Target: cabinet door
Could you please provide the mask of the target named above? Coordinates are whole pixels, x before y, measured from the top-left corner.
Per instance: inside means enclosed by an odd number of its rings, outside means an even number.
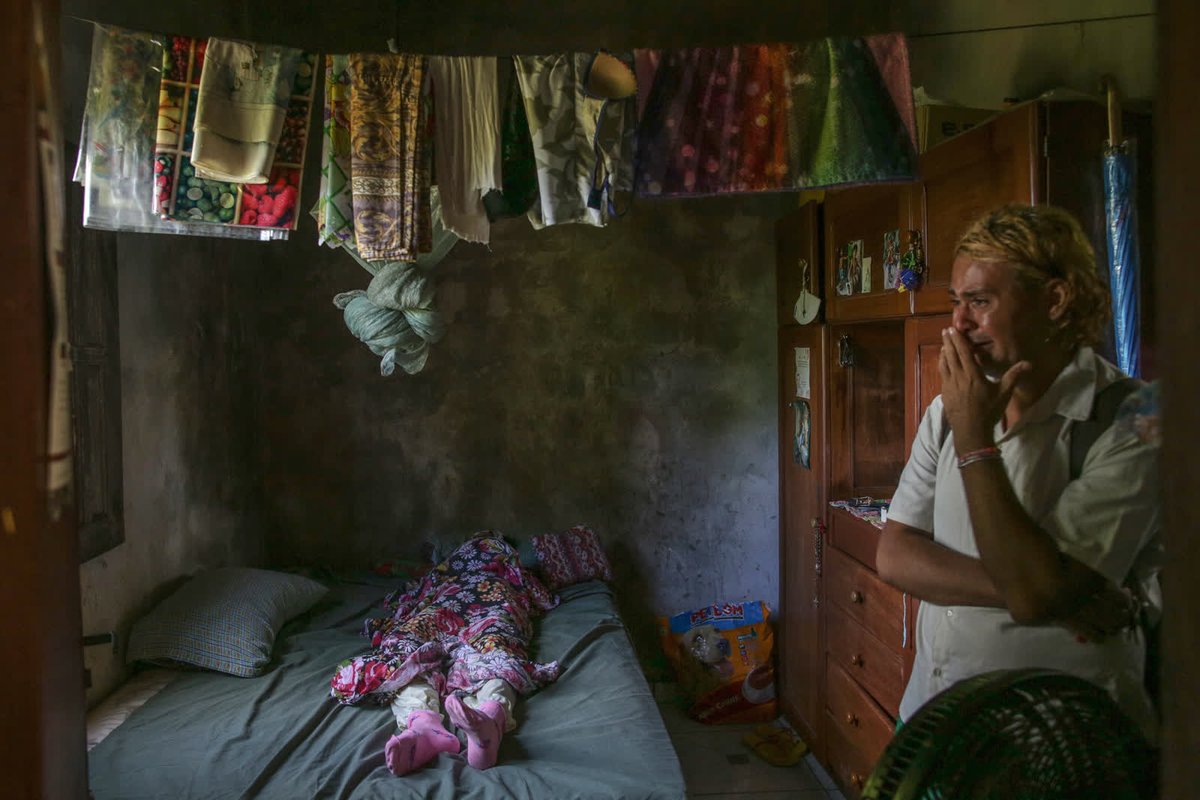
[[[905,381],[908,413],[905,420],[906,458],[909,453],[919,425],[929,404],[940,392],[939,356],[942,345],[942,330],[950,326],[952,321],[951,314],[911,318],[905,321],[905,336],[906,370]]]
[[[993,119],[931,149],[921,155],[920,164],[924,229],[924,253],[927,269],[924,286],[914,294],[916,314],[949,312],[950,308],[947,295],[955,245],[968,225],[983,214],[1005,203],[1036,203],[1040,190],[1040,140],[1039,103],[1030,103]]]
[[[829,340],[830,432],[830,500],[866,495],[878,498],[890,497],[896,486],[905,461],[905,350],[903,319],[831,327]]]
[[[1068,210],[1077,218],[1093,246],[1098,261],[1103,265],[1106,259],[1107,247],[1107,226],[1103,180],[1103,153],[1108,137],[1106,107],[1092,102],[1068,103],[1047,103],[1044,111],[1045,157],[1043,161],[1045,194],[1043,201]],[[1126,134],[1136,136],[1136,129],[1123,128]],[[1132,122],[1134,117],[1127,115],[1123,119]],[[1101,265],[1102,275],[1107,273]]]
[[[112,549],[124,541],[122,459],[121,378],[118,321],[117,277],[117,234],[68,225],[67,230],[68,259],[67,273],[70,333],[73,372],[71,398],[74,423],[74,458],[75,500],[79,530],[81,563]],[[82,219],[82,192],[68,191],[68,206],[72,219]]]
[[[802,292],[805,288],[815,298],[822,297],[821,248],[821,205],[810,201],[797,210],[780,219],[776,224],[777,321],[780,326],[795,325],[794,308]],[[822,315],[819,314],[815,321],[819,322]]]
[[[897,230],[903,243],[905,231],[919,227],[913,217],[914,195],[919,184],[900,184],[857,187],[827,193],[824,211],[825,292],[827,308],[826,320],[834,322],[907,316],[910,312],[909,293],[885,288],[884,259],[884,234]],[[853,243],[860,243],[861,272],[852,263],[847,264],[847,280],[840,273],[840,254]],[[850,288],[853,292],[846,296],[838,293],[839,283]],[[870,291],[862,291],[864,284],[861,276],[869,276],[866,283]]]
[[[823,666],[820,627],[820,576],[827,468],[825,377],[826,328],[822,325],[782,328],[779,339],[780,435],[780,565],[781,591],[779,695],[783,712],[820,757],[818,724],[821,718]],[[807,449],[799,438],[806,436],[804,416],[807,415]]]
[[[952,316],[947,314],[932,316],[911,318],[905,321],[906,384],[907,410],[905,422],[906,458],[911,453],[911,446],[920,423],[930,403],[940,392],[940,377],[938,361],[942,343],[941,331],[952,324]],[[915,624],[920,600],[906,594],[903,601],[907,604],[906,629],[906,643],[901,653],[904,660],[904,670],[903,677],[906,685],[911,673],[915,656]]]

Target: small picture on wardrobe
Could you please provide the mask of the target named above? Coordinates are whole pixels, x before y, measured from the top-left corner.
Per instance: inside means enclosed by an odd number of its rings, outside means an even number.
[[[862,291],[862,268],[863,244],[862,240],[855,240],[850,242],[847,249],[848,269],[848,277],[850,290],[848,294]],[[869,288],[870,282],[868,277],[867,285]]]
[[[884,233],[883,279],[883,290],[899,289],[900,285],[900,233],[898,229]]]
[[[792,402],[794,413],[794,439],[793,458],[795,463],[800,465],[807,469],[811,469],[811,415],[809,403],[804,400],[797,399]]]
[[[849,258],[847,252],[848,247],[838,250],[836,293],[840,296],[849,296],[853,294],[853,286],[850,279],[849,266]]]

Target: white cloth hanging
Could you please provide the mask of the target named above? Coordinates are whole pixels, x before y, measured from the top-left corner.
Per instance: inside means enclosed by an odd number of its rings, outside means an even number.
[[[445,228],[467,241],[487,244],[490,239],[490,225],[482,200],[487,191],[500,187],[499,132],[500,105],[497,84],[497,63],[495,57],[430,57],[429,62],[435,109],[434,144],[435,173],[442,204],[442,218]]]

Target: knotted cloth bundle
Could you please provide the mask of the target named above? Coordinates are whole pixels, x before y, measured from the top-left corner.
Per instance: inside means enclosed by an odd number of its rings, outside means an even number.
[[[445,334],[446,324],[441,313],[433,308],[435,286],[414,263],[392,262],[383,266],[372,280],[366,291],[358,290],[338,294],[333,298],[334,305],[343,310],[345,323],[350,331],[375,354],[382,357],[380,369],[382,375],[392,375],[397,364],[408,374],[416,374],[426,365],[430,344],[439,341]]]
[[[334,305],[343,310],[346,327],[375,354],[382,357],[381,375],[392,375],[397,363],[409,374],[420,372],[427,362],[429,346],[444,337],[446,323],[441,314],[433,308],[435,289],[433,281],[425,275],[445,258],[458,240],[456,235],[445,229],[441,222],[441,201],[437,187],[432,187],[430,200],[433,220],[433,246],[429,252],[420,254],[415,262],[393,261],[383,263],[367,261],[350,240],[341,245],[362,267],[374,276],[366,291],[358,290],[338,294],[333,298]]]

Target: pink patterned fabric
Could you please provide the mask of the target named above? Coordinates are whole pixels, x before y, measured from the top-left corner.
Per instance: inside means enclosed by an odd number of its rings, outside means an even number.
[[[535,536],[532,541],[542,574],[548,587],[553,591],[571,584],[594,579],[611,581],[612,577],[610,564],[596,534],[585,526],[575,526],[564,532]]]
[[[389,703],[397,691],[419,676],[444,697],[455,691],[473,693],[488,680],[501,678],[524,696],[557,679],[559,668],[557,662],[539,663],[529,660],[528,648],[533,632],[533,618],[556,606],[558,601],[529,570],[522,568],[517,551],[492,530],[476,534],[423,577],[384,599],[387,616],[367,619],[362,632],[372,640],[372,651],[340,662],[331,681],[330,695],[342,704],[355,704],[367,699],[382,704]]]
[[[638,96],[645,109],[638,129],[636,189],[642,196],[705,195],[732,192],[751,192],[789,189],[787,80],[788,44],[771,44],[662,50],[658,55],[652,84]],[[646,78],[655,59],[647,54],[635,52],[635,61]]]

